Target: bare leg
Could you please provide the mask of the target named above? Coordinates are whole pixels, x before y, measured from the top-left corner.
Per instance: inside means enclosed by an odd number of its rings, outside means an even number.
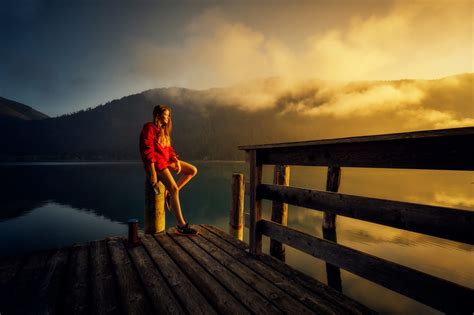
[[[186,223],[182,215],[179,197],[179,189],[176,183],[169,170],[167,168],[157,172],[157,176],[160,181],[164,184],[166,188],[169,192],[171,196],[171,207],[176,219],[178,225],[182,226]]]
[[[197,173],[197,168],[193,165],[189,163],[182,161],[180,161],[181,167],[181,171],[183,175],[178,179],[177,185],[179,190],[191,180]]]

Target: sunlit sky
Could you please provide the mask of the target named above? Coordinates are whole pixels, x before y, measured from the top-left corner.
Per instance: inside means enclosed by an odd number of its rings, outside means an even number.
[[[276,76],[287,78],[313,78],[327,80],[353,80],[434,79],[460,73],[473,72],[474,30],[473,1],[456,0],[396,1],[235,1],[71,1],[1,0],[0,5],[0,95],[29,105],[51,116],[55,116],[98,105],[117,98],[152,88],[175,86],[198,89],[232,85],[252,79]]]

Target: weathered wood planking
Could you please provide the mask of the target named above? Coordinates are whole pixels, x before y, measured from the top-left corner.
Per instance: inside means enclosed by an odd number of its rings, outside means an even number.
[[[7,305],[8,301],[8,295],[10,294],[11,288],[10,284],[13,280],[17,274],[22,268],[25,262],[26,257],[22,256],[10,256],[0,260],[0,305]]]
[[[274,302],[275,306],[285,313],[314,314],[314,312],[296,300],[284,291],[273,284],[256,272],[250,269],[245,265],[234,257],[219,248],[202,236],[198,236],[190,239],[220,263],[235,274],[239,275],[240,279],[260,293],[265,297],[269,298],[269,302]]]
[[[261,204],[261,200],[257,193],[257,187],[261,184],[262,180],[262,165],[258,163],[257,158],[257,152],[254,150],[249,152],[250,164],[250,224],[249,231],[250,245],[250,250],[252,254],[260,254],[262,250],[262,236],[259,232],[256,227],[256,222],[260,220],[262,213]]]
[[[159,313],[172,314],[185,314],[185,312],[174,295],[171,289],[167,286],[166,281],[154,265],[152,260],[141,245],[135,247],[131,247],[128,251],[144,286],[154,307]]]
[[[71,247],[70,260],[66,278],[68,279],[66,283],[64,308],[62,313],[67,314],[91,314],[91,309],[90,301],[92,297],[88,296],[91,288],[88,280],[90,271],[88,267],[89,257],[89,248],[88,244],[78,244]]]
[[[192,283],[179,267],[170,257],[151,235],[145,235],[141,240],[146,250],[163,275],[172,290],[188,313],[193,314],[217,314],[213,308],[202,294]]]
[[[232,185],[231,204],[229,216],[229,233],[233,236],[241,240],[243,239],[243,224],[242,215],[244,207],[244,181],[243,174],[238,174],[236,173],[232,175]]]
[[[195,260],[173,241],[169,235],[164,234],[155,236],[159,243],[182,270],[196,287],[202,292],[206,294],[210,302],[217,311],[226,314],[231,313],[250,314],[250,311],[239,301],[231,294],[210,274]]]
[[[261,255],[254,257],[248,253],[249,248],[247,244],[243,242],[231,237],[212,225],[200,225],[211,233],[203,233],[203,236],[208,237],[212,241],[218,241],[221,247],[232,252],[234,256],[244,263],[248,263],[255,270],[259,270],[259,274],[266,274],[275,283],[279,285],[285,285],[282,277],[292,284],[291,289],[284,287],[288,293],[295,293],[300,300],[322,314],[333,311],[337,314],[371,314],[376,313],[365,306],[347,297],[309,276],[296,270],[276,259],[268,255]],[[230,247],[225,245],[225,243],[233,245]],[[242,258],[247,257],[248,259]]]
[[[283,313],[300,314],[367,314],[373,312],[321,283],[320,292],[301,285],[294,276],[288,277],[278,268],[291,268],[279,261],[276,268],[249,255],[239,244],[225,239],[230,236],[212,226],[199,227],[202,234],[194,237],[181,236],[171,233],[141,236],[141,244],[132,247],[121,237],[110,237],[105,240],[76,245],[53,251],[38,252],[26,257],[0,257],[0,284],[7,297],[1,299],[0,310],[1,314],[34,313],[61,314],[218,314]]]
[[[288,204],[277,200],[273,200],[272,202],[271,221],[287,226],[288,210]],[[274,165],[274,175],[273,184],[278,185],[289,186],[290,178],[290,170],[289,166],[283,165]],[[284,245],[277,241],[270,238],[270,255],[279,259],[285,262],[285,249]]]
[[[5,314],[28,313],[33,312],[33,302],[37,302],[37,292],[39,291],[44,270],[49,257],[50,257],[52,252],[42,251],[34,253],[27,257],[26,262],[22,269],[18,271],[8,291],[4,301],[6,304],[2,306],[5,310]],[[25,303],[26,300],[30,303]]]
[[[337,243],[336,222],[336,214],[328,211],[324,211],[322,229],[324,238]],[[342,293],[342,281],[340,272],[339,268],[331,264],[326,262],[326,267],[327,281],[328,285]],[[336,166],[330,166],[328,168],[326,184],[326,190],[332,192],[337,192],[339,189],[341,177],[341,168]]]
[[[256,192],[261,198],[280,201],[299,206],[322,211],[329,211],[335,214],[402,229],[471,244],[474,244],[474,212],[465,210],[418,204],[358,196],[329,192],[265,184],[260,184]]]
[[[173,239],[187,251],[194,259],[199,260],[200,264],[206,269],[208,273],[213,275],[230,293],[253,311],[259,314],[280,314],[283,312],[270,303],[270,302],[244,282],[241,278],[227,269],[211,256],[195,244],[187,237],[177,236],[172,233],[170,233]]]
[[[118,291],[117,283],[113,273],[109,255],[107,249],[107,245],[105,240],[100,241],[95,241],[90,244],[91,268],[90,276],[91,282],[91,288],[92,302],[94,307],[94,311],[100,314],[120,314],[119,304],[120,302],[116,294]]]
[[[11,280],[12,280],[23,265],[26,257],[22,256],[10,256],[0,261],[0,292],[4,292],[3,291]]]
[[[344,308],[333,301],[329,302],[323,298],[316,298],[312,292],[297,285],[292,279],[287,277],[260,261],[253,258],[245,249],[237,247],[233,244],[224,240],[212,232],[212,228],[203,225],[200,229],[201,236],[226,253],[230,255],[262,277],[293,297],[318,314],[345,314]],[[354,308],[351,313],[357,313],[357,308]]]
[[[259,164],[325,166],[354,167],[399,168],[423,169],[458,170],[474,170],[474,146],[468,144],[474,143],[474,127],[459,128],[381,135],[310,141],[262,145],[240,146],[239,149],[249,151],[256,151],[256,158]]]
[[[65,277],[69,253],[68,249],[63,248],[56,251],[48,261],[45,270],[36,299],[37,301],[35,311],[41,314],[50,314],[55,313],[60,306],[59,304],[63,299],[62,292],[63,294],[63,281],[65,281]]]
[[[462,286],[418,271],[353,249],[345,246],[310,235],[278,224],[267,220],[261,220],[258,225],[264,235],[270,236],[284,243],[292,246],[315,257],[322,259],[330,263],[378,284],[440,310],[451,313],[469,313],[474,311],[472,301],[474,290]]]
[[[110,254],[112,263],[114,269],[116,278],[118,283],[121,300],[125,313],[130,314],[150,314],[152,309],[150,303],[147,298],[145,291],[141,285],[138,276],[132,267],[132,263],[126,252],[123,242],[124,241],[114,240],[107,243]]]

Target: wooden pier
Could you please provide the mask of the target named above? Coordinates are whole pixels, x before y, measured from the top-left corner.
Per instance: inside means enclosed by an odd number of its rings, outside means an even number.
[[[170,314],[278,314],[282,313],[301,314],[370,314],[371,310],[327,286],[297,271],[268,255],[254,257],[250,255],[246,244],[226,234],[213,225],[196,226],[200,231],[200,235],[191,237],[174,234],[172,230],[165,233],[141,236],[139,245],[128,246],[126,238],[115,237],[52,251],[43,251],[20,257],[0,257],[0,314],[149,314],[157,313]]]

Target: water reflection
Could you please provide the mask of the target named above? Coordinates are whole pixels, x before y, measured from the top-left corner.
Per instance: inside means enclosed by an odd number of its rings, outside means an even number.
[[[57,248],[80,242],[84,242],[97,239],[101,239],[113,235],[121,235],[126,233],[127,227],[125,224],[111,220],[103,216],[100,216],[90,212],[50,202],[43,205],[23,215],[5,222],[0,223],[1,236],[0,239],[0,248],[3,255],[14,255],[35,250]]]

